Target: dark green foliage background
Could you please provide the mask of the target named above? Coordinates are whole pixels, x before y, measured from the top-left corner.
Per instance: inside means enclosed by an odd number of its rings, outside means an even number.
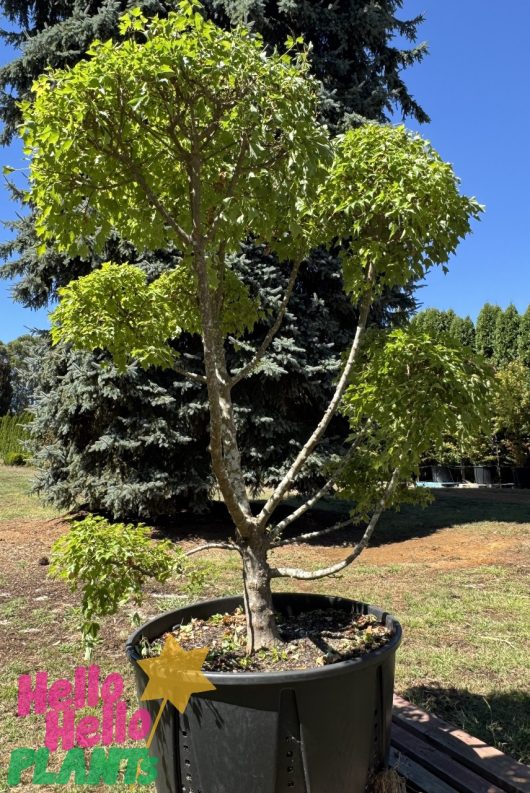
[[[0,342],[0,416],[1,416],[9,412],[11,406],[13,389],[11,380],[12,376],[11,366],[6,346]]]

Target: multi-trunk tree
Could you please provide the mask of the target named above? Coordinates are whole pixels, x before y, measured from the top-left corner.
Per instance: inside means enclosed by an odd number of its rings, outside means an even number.
[[[160,517],[186,505],[196,508],[205,504],[214,481],[207,451],[207,406],[198,388],[172,373],[140,369],[134,362],[123,375],[103,366],[105,355],[75,355],[59,347],[42,358],[42,370],[33,435],[40,470],[38,486],[42,494],[66,510],[78,503],[80,494],[86,494],[88,507],[122,517]],[[368,1],[349,0],[336,4],[300,0],[284,3],[249,0],[219,0],[207,3],[204,12],[225,28],[242,18],[262,32],[266,46],[283,48],[287,35],[302,33],[312,44],[313,69],[322,82],[319,112],[333,128],[355,123],[359,116],[383,121],[393,108],[422,121],[428,118],[405,87],[401,71],[423,57],[426,46],[397,47],[392,40],[396,33],[414,43],[421,18],[399,21],[400,0],[384,0],[376,5]],[[322,248],[314,252],[298,281],[285,321],[262,371],[260,389],[245,380],[238,388],[237,422],[245,442],[246,482],[253,487],[275,486],[286,469],[281,451],[289,443],[293,453],[303,445],[304,439],[333,392],[333,381],[340,363],[340,350],[352,339],[357,310],[344,298],[339,260]],[[21,48],[21,56],[0,70],[3,92],[0,108],[5,140],[9,140],[21,115],[15,99],[29,95],[33,80],[47,67],[71,66],[80,61],[94,37],[119,39],[118,18],[126,2],[50,3],[13,0],[2,3],[6,15],[21,32],[9,35],[9,40]],[[135,262],[152,278],[174,265],[174,251],[157,250],[145,255],[112,235],[102,252],[70,257],[51,246],[37,257],[33,215],[12,224],[16,239],[3,250],[14,259],[4,267],[4,275],[18,278],[14,296],[28,306],[45,306],[70,279],[88,274],[106,260]],[[249,241],[234,256],[234,266],[253,294],[258,294],[266,311],[228,354],[234,368],[248,360],[248,348],[261,343],[282,300],[278,282],[288,280],[289,266],[267,250]],[[343,449],[348,424],[335,416],[330,433],[296,483],[303,491],[322,481],[322,473],[329,460]],[[410,286],[386,291],[371,312],[370,321],[381,327],[401,326],[415,306]],[[174,345],[188,357],[189,366],[200,364],[202,350],[196,339],[184,333]],[[140,2],[146,14],[167,12],[174,3]]]
[[[369,124],[334,137],[318,118],[319,83],[311,75],[307,53],[299,42],[289,41],[287,52],[265,54],[262,39],[241,26],[228,33],[204,19],[197,4],[182,1],[178,13],[150,22],[136,9],[121,22],[124,43],[96,42],[76,68],[43,76],[35,87],[35,101],[24,105],[23,137],[30,162],[31,201],[36,209],[42,253],[50,242],[70,256],[102,249],[114,231],[140,250],[179,249],[175,266],[150,282],[136,265],[108,263],[61,289],[61,302],[53,316],[53,338],[83,350],[105,349],[120,370],[134,360],[140,365],[172,368],[185,380],[200,386],[208,401],[211,465],[234,527],[233,538],[223,546],[241,555],[249,651],[278,641],[270,582],[283,576],[311,580],[335,573],[352,563],[367,544],[384,509],[414,496],[409,486],[425,449],[447,433],[463,435],[481,424],[487,377],[471,353],[457,344],[444,345],[422,333],[406,330],[366,334],[370,308],[385,287],[396,288],[423,277],[431,267],[446,263],[481,208],[458,192],[458,180],[429,144],[402,128]],[[345,293],[357,310],[356,332],[344,352],[330,401],[299,450],[284,449],[288,468],[257,515],[253,512],[243,464],[243,440],[234,414],[240,386],[248,379],[257,387],[309,252],[322,244],[339,251]],[[355,500],[351,521],[368,520],[363,538],[341,561],[318,570],[276,567],[269,557],[273,549],[289,541],[283,532],[337,483]],[[277,284],[283,295],[265,338],[238,367],[230,367],[228,351],[265,310],[231,263],[242,239],[251,237],[291,264],[287,282]],[[276,510],[318,448],[339,407],[347,419],[351,433],[347,449],[319,490],[283,520],[275,521]],[[194,370],[170,342],[185,332],[200,339],[203,352],[202,368]],[[75,545],[75,536],[66,541],[66,577],[76,576],[79,555],[93,553],[93,546]],[[120,547],[115,560],[118,567],[132,560]],[[81,578],[90,574],[91,564],[81,564]]]

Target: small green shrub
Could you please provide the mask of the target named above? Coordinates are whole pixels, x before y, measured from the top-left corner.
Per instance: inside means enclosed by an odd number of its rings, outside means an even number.
[[[27,461],[26,457],[23,453],[19,452],[12,451],[7,453],[4,457],[4,464],[8,466],[22,466],[26,465]]]
[[[51,577],[66,581],[72,590],[82,589],[81,613],[82,617],[81,629],[86,657],[90,656],[99,634],[101,617],[116,613],[120,607],[131,601],[140,606],[143,599],[143,588],[147,579],[154,579],[163,583],[174,573],[183,572],[186,564],[182,550],[169,541],[152,541],[149,527],[142,524],[136,525],[110,522],[102,517],[91,515],[82,520],[73,522],[69,532],[58,539],[53,545],[50,572]]]
[[[31,414],[26,412],[19,415],[5,415],[0,417],[0,459],[3,459],[6,465],[24,465],[27,459],[25,454],[23,445],[28,436],[28,430],[27,425],[32,419]],[[10,454],[18,454],[23,458],[23,462],[5,462]]]

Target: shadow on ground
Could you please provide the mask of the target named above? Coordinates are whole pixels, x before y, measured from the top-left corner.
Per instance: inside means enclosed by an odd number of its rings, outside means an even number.
[[[453,526],[484,522],[530,524],[530,490],[506,490],[452,489],[445,491],[434,491],[434,502],[425,508],[407,505],[398,512],[388,512],[382,518],[371,542],[372,547],[429,536],[442,529]],[[173,539],[199,537],[207,539],[232,536],[232,524],[224,505],[219,502],[213,502],[208,511],[201,515],[185,513],[171,520],[167,525],[161,524],[157,527],[160,536],[167,536]],[[321,507],[308,512],[302,517],[284,534],[288,537],[302,533],[318,531],[348,517],[349,506],[347,502],[329,500],[321,503]],[[363,526],[356,526],[308,542],[320,546],[338,546],[350,544],[362,536]],[[298,502],[294,499],[276,510],[275,519],[280,520],[292,511]],[[255,501],[252,508],[257,513],[264,502]]]
[[[414,704],[508,754],[520,762],[530,764],[530,693],[516,690],[500,693],[493,691],[483,696],[471,693],[467,689],[449,688],[423,685],[410,688],[402,692],[403,696]]]

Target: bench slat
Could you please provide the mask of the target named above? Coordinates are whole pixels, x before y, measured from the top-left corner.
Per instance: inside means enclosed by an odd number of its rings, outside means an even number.
[[[414,787],[423,793],[457,793],[456,789],[443,782],[413,760],[396,749],[391,748],[390,755],[390,766],[408,782],[413,783]]]
[[[502,789],[478,775],[424,740],[393,722],[392,726],[391,739],[392,746],[402,752],[460,793],[505,793]]]
[[[394,723],[440,747],[442,751],[508,793],[530,793],[530,768],[512,759],[500,751],[437,717],[422,710],[399,696],[395,696],[393,716]]]

